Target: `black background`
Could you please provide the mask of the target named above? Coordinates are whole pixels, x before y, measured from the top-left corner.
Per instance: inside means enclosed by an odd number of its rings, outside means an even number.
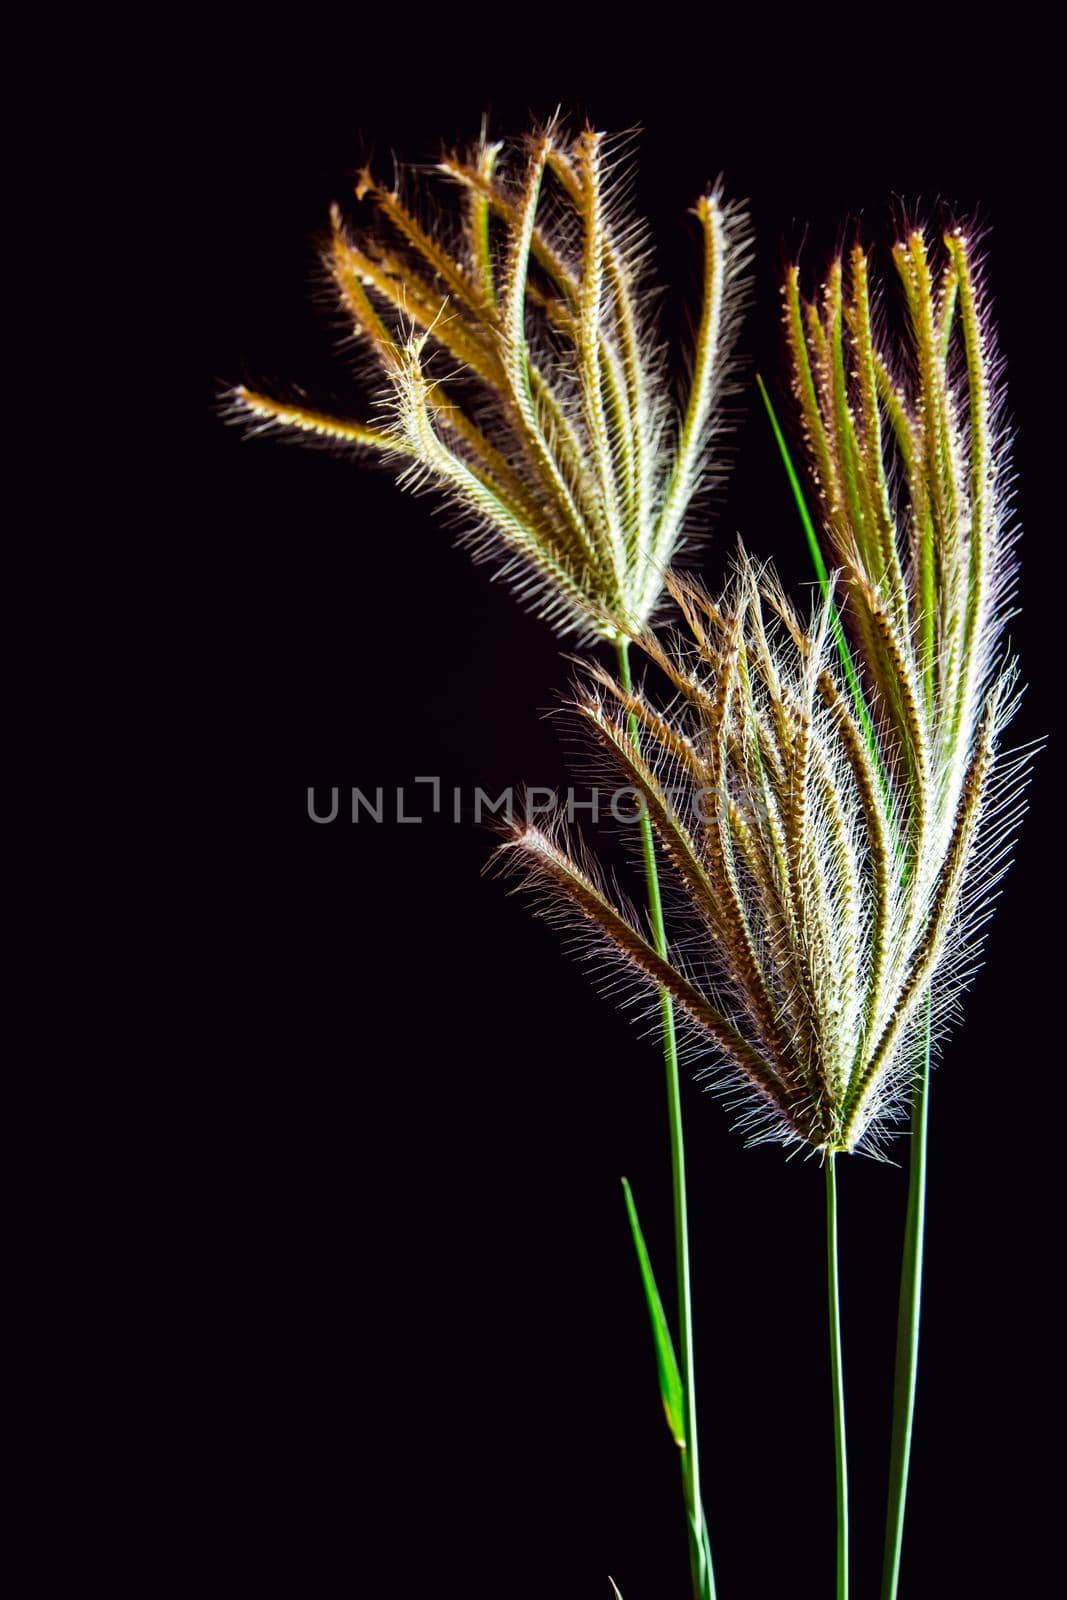
[[[220,1535],[221,1570],[241,1588],[304,1594],[605,1596],[610,1571],[629,1600],[687,1593],[685,1529],[618,1181],[631,1178],[665,1294],[671,1277],[664,1093],[658,1050],[605,1002],[525,905],[481,872],[493,839],[470,824],[313,826],[305,813],[307,785],[390,789],[426,773],[463,788],[569,781],[558,719],[545,718],[571,677],[552,636],[449,544],[429,501],[400,496],[386,474],[320,451],[244,441],[215,414],[219,383],[245,379],[362,413],[314,255],[331,199],[346,199],[360,161],[432,160],[442,142],[521,131],[560,104],[610,130],[640,124],[638,200],[655,233],[659,275],[676,293],[667,330],[683,339],[698,285],[699,247],[687,206],[715,175],[751,203],[757,239],[756,292],[739,344],[748,371],[733,443],[736,460],[701,567],[718,584],[737,532],[799,592],[812,578],[783,475],[749,379],[757,366],[786,407],[777,307],[781,265],[802,242],[812,269],[860,217],[866,239],[886,245],[902,200],[939,219],[941,202],[989,226],[989,266],[1018,437],[1024,614],[1011,628],[1032,684],[1017,737],[1055,731],[1056,703],[1041,691],[1061,535],[1056,407],[1046,356],[1056,291],[1041,266],[1047,126],[1038,89],[1007,119],[967,100],[974,65],[957,61],[858,93],[811,85],[813,40],[772,73],[700,36],[644,41],[627,67],[544,48],[557,22],[530,22],[536,48],[488,46],[468,58],[443,22],[396,16],[385,31],[206,33],[190,120],[204,136],[199,193],[204,345],[197,517],[182,533],[181,564],[198,576],[187,663],[191,688],[207,691],[193,731],[203,783],[213,794],[214,891],[204,913],[228,960],[210,981],[231,1003],[186,1087],[191,1159],[181,1204],[190,1261],[186,1376],[200,1440],[185,1494],[190,1524]],[[1060,1338],[1051,1317],[1058,1263],[1058,1102],[1043,842],[1055,822],[1047,755],[982,971],[934,1081],[924,1335],[903,1595],[1042,1593],[1055,1542],[1054,1472],[1041,1464]],[[825,1321],[822,1179],[817,1164],[741,1147],[720,1104],[685,1085],[705,1496],[722,1597],[830,1594],[833,1568],[833,1466]],[[897,1277],[907,1169],[854,1160],[840,1175],[856,1597],[875,1595],[881,1546]]]

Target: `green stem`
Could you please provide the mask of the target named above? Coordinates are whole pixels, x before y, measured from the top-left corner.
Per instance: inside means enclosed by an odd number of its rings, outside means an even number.
[[[912,1106],[911,1119],[909,1189],[899,1301],[889,1490],[881,1600],[895,1600],[898,1592],[917,1379],[925,1209],[930,1059],[930,1021],[928,1001],[924,1059]]]
[[[848,1600],[849,1539],[847,1463],[838,1271],[838,1240],[835,1153],[829,1150],[825,1162],[826,1185],[828,1292],[834,1420],[837,1509],[837,1557],[836,1600]]]
[[[681,1452],[682,1481],[689,1526],[691,1567],[695,1600],[715,1600],[716,1592],[710,1546],[704,1521],[700,1489],[684,1146],[676,1027],[672,1000],[665,991],[659,993],[668,1101],[678,1306],[680,1368],[684,1398],[685,1445]],[[661,958],[669,957],[652,826],[645,806],[640,821],[649,912],[655,947]],[[627,692],[632,692],[628,640],[618,639],[617,646],[620,681]],[[634,746],[640,748],[639,725],[632,713],[627,721]]]

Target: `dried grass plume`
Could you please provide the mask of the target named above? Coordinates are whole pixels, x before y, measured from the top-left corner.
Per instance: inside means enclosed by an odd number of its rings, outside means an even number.
[[[646,631],[637,640],[674,693],[665,709],[597,669],[576,707],[620,778],[641,796],[674,879],[674,923],[669,960],[657,954],[645,926],[606,891],[604,877],[558,835],[520,829],[504,856],[549,892],[546,907],[592,932],[636,976],[667,991],[730,1081],[745,1088],[752,1134],[831,1150],[878,1149],[880,1133],[908,1098],[930,1031],[937,1040],[978,957],[979,940],[1020,814],[1027,753],[1000,754],[999,737],[1016,704],[1015,669],[1000,646],[1013,578],[1007,454],[988,319],[966,239],[950,233],[936,282],[923,234],[914,231],[894,252],[906,314],[906,337],[885,349],[874,338],[867,259],[856,249],[848,274],[834,261],[818,305],[803,305],[797,272],[790,272],[784,296],[796,391],[820,497],[824,540],[839,571],[812,620],[799,618],[778,585],[741,553],[735,582],[717,604],[691,582],[669,583],[686,623],[685,634],[667,642]],[[851,653],[838,619],[838,602],[850,631]]]
[[[352,229],[335,207],[325,260],[358,348],[372,356],[380,385],[372,424],[349,421],[241,387],[232,393],[232,413],[255,428],[278,428],[396,460],[407,488],[436,490],[456,510],[462,537],[477,556],[494,561],[520,594],[562,634],[605,635],[645,626],[660,600],[664,572],[679,549],[696,495],[715,478],[714,432],[721,421],[730,347],[748,253],[746,219],[714,189],[694,206],[704,248],[703,295],[686,404],[674,406],[653,314],[647,231],[629,212],[626,175],[612,156],[612,141],[588,128],[571,140],[555,124],[514,149],[482,139],[469,155],[442,159],[437,176],[458,190],[459,210],[386,187],[365,170],[356,187],[359,224]]]

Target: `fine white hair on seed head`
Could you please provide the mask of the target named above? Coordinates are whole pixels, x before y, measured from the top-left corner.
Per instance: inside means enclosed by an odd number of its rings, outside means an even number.
[[[750,235],[744,211],[714,187],[694,207],[703,253],[703,297],[685,405],[676,408],[669,388],[667,354],[655,329],[648,232],[630,211],[623,143],[587,127],[571,137],[557,120],[514,146],[480,140],[466,155],[447,155],[438,163],[436,194],[386,188],[366,169],[355,186],[359,212],[352,226],[335,207],[324,259],[345,320],[345,330],[379,375],[374,413],[366,426],[241,387],[231,395],[231,412],[257,432],[271,426],[303,439],[378,454],[398,467],[403,486],[443,498],[461,541],[476,559],[492,562],[519,597],[564,636],[609,637],[645,627],[661,603],[665,571],[694,531],[693,508],[721,475],[732,344],[745,294]]]
[[[669,869],[664,898],[673,916],[669,957],[656,954],[639,922],[612,904],[592,869],[558,837],[550,853],[511,852],[638,982],[669,992],[751,1140],[879,1155],[912,1094],[927,1049],[936,1051],[979,961],[981,941],[1021,816],[1032,749],[1004,753],[1001,737],[1018,703],[1017,671],[1001,645],[1014,582],[1009,463],[990,318],[972,250],[961,231],[946,234],[940,265],[917,227],[892,252],[906,306],[907,332],[899,341],[877,336],[868,260],[862,248],[832,263],[817,303],[803,304],[798,270],[788,274],[783,296],[795,391],[819,502],[822,542],[836,569],[812,618],[800,619],[775,578],[741,551],[733,584],[717,602],[691,582],[667,575],[686,630],[667,640],[646,629],[636,641],[674,692],[666,709],[598,668],[590,671],[599,698],[580,696],[575,708],[624,780],[641,792]]]

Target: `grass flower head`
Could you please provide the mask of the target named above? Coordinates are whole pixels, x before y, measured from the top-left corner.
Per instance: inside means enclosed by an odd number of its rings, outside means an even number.
[[[441,160],[437,176],[459,191],[462,221],[440,203],[422,208],[364,171],[356,188],[361,222],[351,229],[335,207],[325,259],[348,325],[383,379],[373,423],[366,426],[240,388],[232,394],[234,413],[257,428],[281,428],[394,459],[408,488],[436,490],[457,511],[463,539],[476,555],[495,561],[518,592],[562,634],[606,635],[645,627],[660,600],[664,572],[679,549],[695,497],[715,478],[714,432],[721,421],[729,351],[747,256],[747,233],[741,212],[712,190],[695,204],[704,250],[703,297],[687,401],[679,413],[672,400],[651,309],[648,238],[632,215],[605,136],[588,128],[571,140],[553,125],[514,152],[483,139],[468,156]]]
[[[779,587],[741,554],[736,581],[720,603],[678,578],[668,584],[686,619],[687,636],[665,643],[648,631],[637,640],[675,691],[668,709],[599,670],[577,710],[646,810],[674,877],[676,928],[668,955],[655,949],[643,924],[608,894],[601,874],[557,837],[525,829],[506,849],[555,894],[550,903],[595,932],[632,971],[667,993],[734,1081],[753,1091],[753,1133],[838,1152],[879,1146],[879,1130],[908,1097],[928,1038],[946,1026],[977,958],[978,942],[1018,819],[1026,755],[998,756],[999,737],[1016,704],[1015,671],[999,646],[1013,577],[1005,456],[987,323],[966,240],[950,233],[936,286],[923,236],[915,232],[894,251],[907,311],[908,338],[888,355],[875,343],[866,257],[854,251],[847,290],[841,261],[834,262],[818,308],[802,304],[795,270],[786,284],[787,323],[799,402],[819,492],[825,543],[839,571],[811,622],[800,620]],[[852,633],[854,657],[837,618],[835,587]]]

